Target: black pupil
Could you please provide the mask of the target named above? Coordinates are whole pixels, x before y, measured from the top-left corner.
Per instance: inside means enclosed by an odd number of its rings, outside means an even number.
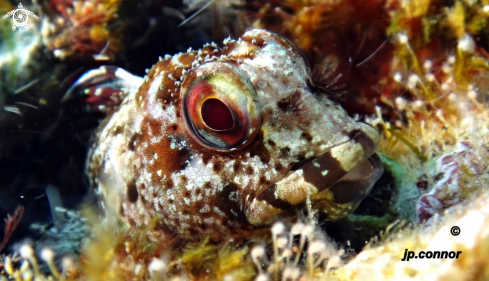
[[[224,130],[231,129],[234,123],[232,115],[228,107],[221,101],[217,99],[207,99],[202,105],[201,111],[203,120],[206,125],[212,129],[217,130]]]

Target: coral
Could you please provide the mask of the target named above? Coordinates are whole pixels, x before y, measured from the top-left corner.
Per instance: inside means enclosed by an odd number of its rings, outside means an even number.
[[[412,280],[486,280],[489,275],[487,264],[489,215],[486,195],[482,195],[473,202],[467,205],[465,211],[460,208],[456,209],[442,221],[437,220],[420,228],[411,227],[386,235],[381,243],[372,243],[361,253],[345,266],[338,269],[335,273],[335,280],[362,280],[366,278],[377,280],[397,280],[401,279]],[[461,251],[459,259],[415,259],[408,261],[402,261],[405,249],[416,252],[425,251]],[[450,233],[453,226],[459,226],[460,233],[457,237]]]
[[[450,9],[437,4],[428,9],[429,2],[422,2],[416,4],[404,3],[391,12],[393,21],[388,31],[395,39],[394,57],[391,62],[389,81],[383,91],[382,99],[388,106],[378,107],[378,118],[369,120],[384,129],[384,141],[380,143],[379,150],[405,166],[408,170],[400,185],[396,206],[402,217],[415,222],[416,201],[423,196],[418,205],[418,219],[423,221],[427,218],[475,195],[483,189],[479,184],[472,184],[475,188],[467,188],[467,180],[475,183],[480,182],[485,159],[487,142],[481,141],[488,130],[486,106],[479,102],[478,92],[482,93],[487,90],[479,77],[486,75],[488,63],[480,43],[474,40],[480,30],[473,28],[462,33],[458,30],[469,22],[480,20],[482,8],[458,2]],[[384,120],[390,106],[398,117],[388,122]],[[430,17],[441,11],[447,11],[436,21],[429,21]],[[442,170],[446,173],[444,179],[437,178]],[[458,160],[464,157],[470,157],[470,162]],[[440,32],[448,29],[454,32]],[[449,170],[450,166],[460,166]]]
[[[340,265],[344,250],[340,249],[319,230],[316,226],[316,222],[312,220],[308,220],[308,222],[298,222],[292,225],[289,229],[281,222],[277,222],[271,227],[272,237],[272,244],[273,254],[267,255],[266,247],[262,245],[257,245],[252,248],[250,252],[251,257],[255,265],[258,269],[258,274],[255,280],[299,280],[305,278],[308,280],[327,279],[331,269]]]
[[[469,194],[481,184],[478,179],[482,172],[483,168],[477,156],[468,142],[458,142],[455,151],[447,153],[439,157],[436,162],[435,179],[432,190],[421,197],[418,202],[416,213],[418,221],[422,222],[428,220],[436,213],[440,211],[462,203],[466,200],[467,194]]]
[[[30,280],[34,277],[40,280],[168,280],[185,279],[198,280],[207,279],[216,280],[251,280],[255,273],[252,262],[248,256],[248,248],[244,246],[238,247],[230,242],[218,247],[209,243],[208,238],[199,243],[180,245],[174,241],[160,237],[155,240],[149,240],[147,234],[149,228],[136,228],[129,229],[110,224],[102,224],[95,216],[93,211],[88,210],[84,211],[92,224],[93,238],[85,246],[82,255],[77,261],[67,255],[60,260],[60,271],[57,265],[55,252],[51,248],[39,247],[38,255],[45,263],[39,263],[34,252],[34,248],[28,244],[21,245],[18,251],[20,255],[6,256],[0,264],[0,269],[8,276],[17,280]],[[49,270],[41,271],[44,264],[48,265]],[[154,224],[148,227],[154,228]]]
[[[45,224],[35,223],[30,226],[30,228],[37,238],[31,244],[36,249],[40,249],[49,248],[57,258],[52,258],[56,264],[62,263],[61,258],[65,256],[71,256],[72,258],[76,258],[80,255],[80,251],[90,238],[91,233],[87,225],[85,218],[80,215],[80,213],[75,211],[64,209],[60,207],[55,207],[52,214],[54,222],[54,224]]]
[[[43,21],[42,32],[44,39],[44,44],[53,51],[54,55],[58,58],[63,59],[74,56],[84,57],[91,56],[96,60],[106,61],[114,59],[114,54],[121,46],[119,39],[110,33],[107,26],[117,18],[116,13],[119,1],[108,0],[104,1],[100,0],[82,0],[78,1],[60,0],[51,0],[50,5],[58,13],[51,19],[45,17]]]
[[[36,257],[34,249],[29,244],[25,244],[19,247],[19,251],[13,256],[8,256],[0,260],[0,265],[3,273],[10,277],[12,279],[24,281],[31,280],[75,280],[79,276],[79,272],[72,259],[65,257],[62,263],[62,272],[59,271],[54,262],[55,255],[53,251],[47,248],[42,250],[39,254],[40,258],[47,264],[50,270],[51,274],[48,276],[41,272],[38,261]]]
[[[95,217],[93,211],[86,210],[85,213],[93,225],[93,238],[87,243],[83,254],[77,262],[69,257],[62,258],[57,267],[55,252],[49,248],[39,248],[38,255],[43,262],[39,262],[33,247],[28,244],[20,245],[17,255],[5,257],[0,263],[0,267],[8,276],[17,280],[30,280],[34,278],[41,280],[201,280],[296,280],[306,278],[310,280],[325,279],[332,268],[338,267],[345,252],[321,232],[312,218],[291,225],[278,222],[271,227],[272,241],[255,242],[252,248],[242,245],[233,245],[233,240],[220,245],[210,244],[208,238],[199,243],[182,245],[161,237],[149,241],[147,234],[148,228],[136,228],[126,229],[119,226],[102,224]],[[45,263],[49,270],[41,270]]]

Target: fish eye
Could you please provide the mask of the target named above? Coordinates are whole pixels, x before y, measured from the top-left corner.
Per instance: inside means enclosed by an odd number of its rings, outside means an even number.
[[[207,148],[219,151],[231,151],[242,148],[251,143],[259,129],[261,122],[261,118],[255,91],[247,75],[234,64],[225,62],[210,62],[202,65],[193,70],[186,78],[181,88],[182,94],[181,109],[185,123],[185,128],[192,138],[201,145]]]
[[[231,130],[234,126],[234,122],[233,117],[229,109],[226,104],[218,99],[212,98],[206,100],[202,105],[201,110],[201,114],[203,122],[211,129],[216,131]]]

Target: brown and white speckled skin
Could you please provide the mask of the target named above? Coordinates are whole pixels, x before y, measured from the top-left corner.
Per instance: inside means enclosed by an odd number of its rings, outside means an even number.
[[[325,98],[319,102],[309,87],[311,82],[304,62],[296,49],[280,37],[270,32],[255,29],[247,32],[237,41],[226,40],[223,50],[213,44],[205,46],[200,50],[164,57],[151,68],[138,90],[129,92],[121,104],[102,125],[89,155],[87,171],[93,185],[104,199],[103,203],[108,211],[118,215],[130,225],[147,225],[157,215],[159,230],[188,239],[210,235],[213,241],[235,236],[247,237],[255,229],[270,223],[279,215],[292,216],[297,214],[297,209],[304,208],[308,194],[312,197],[313,206],[323,211],[332,219],[340,218],[351,212],[368,193],[382,171],[382,166],[374,152],[379,139],[378,132],[368,125],[354,121],[336,104]],[[180,107],[183,85],[198,75],[202,65],[212,64],[217,62],[233,64],[246,74],[255,91],[261,122],[256,136],[243,148],[226,152],[204,148],[188,134]],[[287,109],[287,103],[294,102],[291,96],[298,93],[306,109],[305,113]]]

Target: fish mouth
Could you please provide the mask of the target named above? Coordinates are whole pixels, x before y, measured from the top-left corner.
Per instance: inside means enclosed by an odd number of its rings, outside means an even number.
[[[257,199],[266,201],[273,206],[284,210],[303,203],[312,189],[313,194],[318,194],[328,189],[334,194],[334,203],[343,204],[362,199],[369,193],[373,185],[380,177],[383,171],[383,166],[379,156],[375,152],[379,137],[375,128],[362,122],[362,129],[351,132],[349,139],[334,146],[322,154],[296,162],[290,169],[292,173],[286,177],[271,185],[259,195]]]
[[[335,184],[329,188],[333,195],[335,203],[341,204],[345,204],[365,199],[364,198],[369,194],[375,183],[376,183],[383,173],[384,169],[381,159],[378,154],[375,153],[356,166],[346,174]]]
[[[357,174],[356,179],[362,174],[367,178],[371,177],[361,170],[364,169],[373,172],[370,166],[378,169],[379,164],[376,157],[371,164],[363,163],[368,159],[374,155],[379,139],[377,131],[371,126],[365,123],[359,123],[363,125],[361,130],[355,130],[351,132],[349,140],[338,144],[322,154],[297,163],[293,165],[293,171],[302,170],[304,180],[315,186],[319,192],[320,192],[334,185],[344,177],[351,172]]]
[[[329,196],[323,197],[324,192],[329,192],[331,195],[328,200],[335,204],[353,204],[358,203],[366,197],[382,174],[384,169],[380,157],[374,153],[357,165],[351,170],[341,175],[336,182],[325,184],[318,186],[314,183],[309,182],[305,177],[305,172],[311,167],[315,167],[314,161],[328,154],[325,154],[317,157],[303,161],[304,164],[293,173],[276,183],[271,185],[258,196],[257,200],[266,202],[274,208],[280,209],[283,215],[293,215],[297,208],[302,208],[306,202],[307,198],[311,199],[314,207],[316,199],[320,201]]]

